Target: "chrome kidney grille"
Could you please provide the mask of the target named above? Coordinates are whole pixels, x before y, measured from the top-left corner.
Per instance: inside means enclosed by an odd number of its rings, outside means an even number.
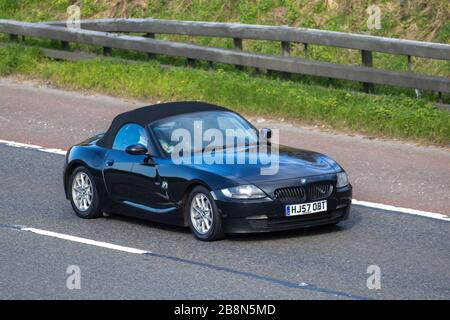
[[[294,201],[303,202],[306,200],[306,193],[304,187],[285,187],[287,188],[282,188],[275,190],[275,198],[283,202],[290,202]]]
[[[319,183],[307,187],[308,200],[312,201],[324,199],[328,197],[332,194],[333,190],[333,185],[330,183]]]
[[[274,196],[278,200],[282,202],[292,202],[301,203],[307,201],[315,201],[327,198],[332,194],[333,190],[333,184],[326,182],[324,183],[317,183],[304,187],[290,187],[282,188],[275,190]]]

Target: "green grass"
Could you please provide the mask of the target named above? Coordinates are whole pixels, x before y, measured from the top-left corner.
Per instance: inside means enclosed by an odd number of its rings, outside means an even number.
[[[439,0],[393,1],[381,0],[375,3],[382,9],[381,30],[368,30],[366,9],[374,1],[336,0],[179,0],[16,0],[0,0],[0,18],[33,21],[59,20],[67,18],[66,8],[73,3],[80,6],[82,19],[113,17],[150,17],[167,19],[236,22],[256,24],[285,25],[348,32],[366,32],[376,35],[448,43],[450,38],[450,6],[447,0]],[[322,46],[309,45],[309,59],[345,64],[361,64],[360,51]],[[414,72],[450,77],[450,61],[414,58]],[[360,83],[297,75],[291,79],[299,83],[332,86],[339,89],[360,90]],[[407,66],[407,57],[387,54],[374,53],[374,66],[382,69],[406,71]],[[191,42],[204,45],[228,48],[232,47],[232,39],[193,37],[170,35],[157,35],[157,39],[166,39]],[[270,54],[280,54],[280,44],[276,42],[253,40],[244,40],[244,49],[247,51]],[[414,90],[385,86],[376,86],[376,93],[405,95],[413,98],[416,94]],[[54,47],[57,43],[27,38],[27,44]],[[161,62],[176,65],[183,65],[183,59],[158,56]],[[292,56],[297,57],[304,57],[302,44],[295,44],[292,49]],[[436,93],[421,91],[422,97],[431,101],[436,101]],[[98,53],[99,48],[72,45],[76,49],[87,49]],[[139,55],[120,52],[119,56],[138,57]],[[445,94],[443,98],[445,103],[450,103],[450,95]],[[337,6],[329,6],[333,2]],[[224,67],[228,70],[233,68]]]
[[[96,60],[81,62],[58,62],[42,57],[38,49],[25,49],[19,45],[11,45],[0,49],[0,76],[19,75],[42,79],[55,85],[74,89],[89,90],[118,96],[138,98],[149,98],[163,100],[200,100],[223,105],[245,114],[287,118],[301,121],[307,124],[321,124],[333,128],[375,135],[446,145],[450,144],[450,113],[437,109],[431,104],[421,99],[414,99],[403,96],[369,95],[337,89],[333,89],[261,76],[253,76],[243,72],[221,69],[212,71],[182,67],[164,68],[157,61],[129,64],[114,59]]]

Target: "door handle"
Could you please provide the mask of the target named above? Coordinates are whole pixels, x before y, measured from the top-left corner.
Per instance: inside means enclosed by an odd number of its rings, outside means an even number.
[[[114,162],[114,160],[113,160],[110,159],[106,160],[106,166],[110,166],[109,167],[113,166]]]

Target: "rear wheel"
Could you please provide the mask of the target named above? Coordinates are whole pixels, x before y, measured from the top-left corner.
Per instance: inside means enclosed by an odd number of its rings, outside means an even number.
[[[185,208],[187,215],[189,218],[189,225],[194,236],[200,240],[207,241],[211,241],[223,239],[224,235],[222,225],[222,220],[214,200],[211,196],[209,190],[201,186],[197,186],[192,191],[188,198]]]
[[[81,166],[74,170],[69,180],[70,199],[72,207],[77,215],[82,218],[88,219],[97,218],[102,216],[102,212],[96,186],[93,178],[90,172],[85,167]]]

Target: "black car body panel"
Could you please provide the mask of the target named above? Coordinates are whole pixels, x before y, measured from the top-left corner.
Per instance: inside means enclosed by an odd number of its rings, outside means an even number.
[[[154,134],[146,127],[150,139],[148,148],[152,151],[152,155],[134,155],[108,147],[98,141],[104,140],[104,134],[100,134],[72,147],[67,154],[64,169],[64,186],[67,199],[69,199],[68,180],[75,167],[82,165],[89,169],[95,182],[103,210],[108,213],[122,214],[149,220],[183,226],[188,225],[184,212],[185,199],[194,186],[201,185],[210,190],[223,219],[225,232],[231,233],[277,231],[325,224],[336,223],[347,218],[351,207],[352,189],[350,184],[343,188],[336,188],[337,173],[343,169],[332,159],[319,153],[283,146],[279,147],[279,170],[275,175],[267,176],[261,175],[257,165],[238,165],[216,164],[209,165],[193,164],[174,164],[171,158],[164,155],[154,138]],[[312,201],[308,190],[317,184],[326,184],[331,191],[326,198],[328,202],[328,211],[316,214],[287,217],[285,213],[285,205],[300,203],[298,198],[282,198],[278,196],[283,188],[298,188],[303,189],[304,197],[303,202]],[[244,184],[254,184],[267,194],[267,198],[255,200],[240,200],[228,198],[218,190]]]

